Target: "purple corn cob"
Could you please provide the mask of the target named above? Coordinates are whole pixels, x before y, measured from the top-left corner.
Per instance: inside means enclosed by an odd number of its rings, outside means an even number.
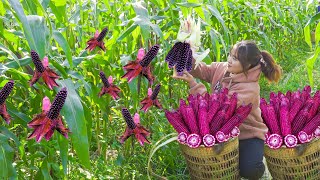
[[[194,95],[189,96],[190,98],[191,96],[194,98],[192,98],[194,100],[191,100],[191,98],[189,99],[192,101],[189,101],[189,106],[190,104],[194,112],[195,116],[199,115],[198,114],[198,110],[199,106],[198,96],[201,96],[198,94],[196,95]]]
[[[197,134],[190,134],[187,139],[187,145],[192,148],[196,148],[200,146],[201,142],[201,139],[199,135]]]
[[[200,134],[202,137],[205,136],[205,135],[210,133],[209,124],[209,122],[207,118],[207,104],[206,100],[202,99],[199,104],[198,120],[200,132]]]
[[[224,134],[223,132],[219,131],[216,133],[216,140],[219,142],[225,142],[227,141],[232,137],[228,134]]]
[[[298,134],[298,138],[301,144],[303,144],[311,141],[313,137],[313,135],[311,134],[307,134],[306,132],[302,131],[301,130]]]
[[[281,133],[284,137],[292,133],[291,130],[291,125],[289,121],[289,102],[287,98],[283,96],[281,99],[280,106],[280,123]]]
[[[216,134],[220,129],[223,124],[224,120],[225,122],[225,117],[226,109],[228,108],[227,104],[226,106],[223,106],[221,110],[217,112],[217,113],[213,118],[213,119],[210,124],[210,134]]]
[[[320,91],[318,90],[315,94],[313,98],[314,102],[314,104],[311,108],[309,114],[307,118],[308,121],[312,119],[316,114],[318,109],[319,109],[320,105]]]
[[[303,100],[303,102],[305,102],[311,97],[310,92],[311,94],[311,87],[309,86],[305,86],[303,90],[302,89],[301,97]]]
[[[218,100],[218,96],[217,94],[213,94],[211,97],[210,102],[212,103],[209,106],[208,114],[208,118],[209,124],[212,122],[213,118],[216,114],[220,108],[220,101]]]
[[[105,87],[109,87],[110,86],[110,82],[109,84],[108,80],[105,75],[104,72],[100,71],[100,73],[99,74],[102,81]]]
[[[209,106],[211,102],[210,101],[210,94],[209,93],[205,93],[204,98],[208,104]],[[207,109],[208,109],[208,108],[207,107]]]
[[[267,110],[266,117],[268,117],[264,119],[266,124],[268,125],[269,129],[272,134],[276,134],[281,135],[281,131],[279,125],[279,123],[276,116],[275,109],[274,110],[273,106],[269,105],[267,106]]]
[[[160,91],[161,86],[159,83],[155,88],[150,97],[151,100],[155,100],[157,96]]]
[[[320,113],[319,113],[311,119],[304,127],[302,130],[303,131],[307,133],[309,135],[313,133],[317,128],[320,124]]]
[[[182,44],[182,42],[178,42],[174,44],[174,45],[168,53],[165,59],[166,62],[171,62],[173,59],[175,55],[178,51]]]
[[[11,93],[14,86],[14,82],[15,81],[11,80],[10,81],[6,83],[4,87],[1,89],[0,94],[0,104],[1,106],[4,102],[5,104],[5,101],[9,95]]]
[[[280,105],[279,101],[279,97],[275,94],[277,93],[271,92],[270,95],[270,105],[273,106],[275,112],[276,118],[277,119],[279,119],[279,111],[280,113],[279,108],[279,103]]]
[[[188,52],[190,48],[190,44],[188,43],[184,43],[183,48],[181,52],[181,57],[182,58],[178,59],[176,67],[177,74],[181,76],[182,75],[185,68],[186,63],[188,58]]]
[[[212,147],[215,143],[215,137],[214,136],[210,134],[205,134],[207,135],[203,136],[203,142],[206,147]]]
[[[37,71],[41,73],[45,71],[45,69],[42,63],[38,54],[38,53],[33,50],[31,50],[31,57]]]
[[[177,49],[176,49],[174,54],[173,54],[171,59],[168,64],[168,67],[171,68],[177,64],[177,63],[181,58],[184,45],[184,43],[180,43],[178,44],[177,45]]]
[[[240,125],[249,114],[250,113],[252,108],[252,104],[250,104],[246,106],[245,105],[241,105],[236,111],[234,115],[224,124],[218,132],[221,132],[220,135],[221,136],[230,134],[233,128]]]
[[[296,136],[294,135],[288,134],[290,135],[286,135],[284,139],[284,141],[285,145],[289,148],[292,148],[297,146],[298,140]]]
[[[60,112],[65,102],[67,95],[67,90],[65,86],[64,88],[63,88],[59,91],[55,97],[55,98],[47,114],[47,117],[52,120],[56,119],[57,118],[58,118]]]
[[[97,38],[97,41],[100,42],[103,40],[106,35],[107,31],[108,33],[108,29],[106,26],[100,33]]]
[[[226,120],[227,120],[232,117],[232,114],[233,116],[235,109],[236,111],[237,103],[237,93],[233,93],[231,97],[229,103],[230,101],[230,105],[226,113]]]
[[[185,123],[188,127],[188,128],[190,131],[190,133],[194,133],[199,134],[199,129],[196,117],[193,111],[192,106],[191,108],[188,104],[187,106],[184,107],[186,108],[181,108],[180,111]]]
[[[140,62],[140,65],[143,67],[147,67],[153,59],[154,59],[158,52],[160,47],[159,45],[155,45],[151,47],[151,48]]]
[[[183,132],[187,134],[190,134],[190,132],[187,126],[185,125],[183,120],[181,116],[178,112],[171,112],[166,110],[165,113],[165,115],[170,124],[174,127],[175,130],[179,133]]]
[[[123,108],[122,109],[122,113],[123,117],[125,120],[128,127],[128,128],[132,129],[132,130],[136,128],[136,124],[135,124],[133,119],[129,111],[127,110],[129,109]]]
[[[226,88],[222,88],[221,92],[219,94],[219,100],[222,105],[224,103],[227,102],[228,98],[228,94],[229,90]]]
[[[264,119],[264,122],[266,118],[268,118],[267,112],[268,112],[267,106],[268,107],[266,100],[264,98],[260,98],[260,106],[262,118]],[[268,124],[267,123],[268,128],[270,128]]]
[[[291,101],[292,93],[290,90],[288,91],[287,91],[285,96],[289,101],[290,102]],[[289,106],[291,105],[289,102]],[[291,107],[289,107],[289,108],[290,108]]]
[[[193,50],[189,49],[188,53],[188,57],[186,63],[185,67],[186,65],[186,69],[189,73],[192,69],[192,57],[193,59],[192,55],[192,51]]]
[[[313,105],[313,100],[311,99],[307,101],[304,107],[300,110],[298,114],[294,119],[292,123],[292,134],[297,135],[302,129],[307,121],[307,118],[312,105]]]
[[[291,103],[292,105],[289,112],[289,121],[291,124],[293,120],[296,116],[298,112],[299,112],[303,105],[303,101],[300,98],[300,94],[299,92],[295,92],[294,94],[293,92],[293,97],[290,99],[292,100]]]
[[[182,144],[187,144],[187,139],[188,135],[184,132],[180,132],[178,135],[177,139],[179,143],[180,142]]]
[[[314,134],[313,132],[314,136],[318,138],[319,136],[320,138],[320,126],[318,126],[314,132]]]
[[[238,127],[234,127],[231,131],[230,134],[232,137],[236,137],[239,136],[240,132],[239,128]]]
[[[278,134],[272,134],[268,137],[267,144],[268,146],[273,149],[277,149],[281,147],[283,143],[282,137]]]

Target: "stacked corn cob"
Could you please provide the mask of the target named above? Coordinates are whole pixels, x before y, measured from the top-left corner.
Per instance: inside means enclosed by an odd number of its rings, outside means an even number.
[[[171,111],[166,110],[165,114],[168,120],[178,133],[178,141],[183,144],[187,144],[190,148],[197,148],[202,144],[207,147],[211,147],[216,143],[228,141],[232,137],[238,136],[240,132],[238,128],[239,126],[245,119],[251,111],[252,105],[242,105],[237,108],[237,94],[235,93],[228,99],[228,89],[224,89],[219,93],[215,93],[211,95],[207,94],[203,96],[197,95],[189,95],[188,99],[189,105],[184,100],[180,99],[180,106],[177,110]]]
[[[309,142],[315,137],[320,137],[320,91],[316,92],[312,98],[311,94],[311,90],[310,86],[306,86],[302,91],[291,92],[289,90],[285,95],[280,92],[277,94],[273,92],[270,93],[270,103],[268,104],[265,99],[261,98],[260,105],[261,110],[263,119],[265,123],[268,127],[269,131],[266,136],[266,144],[271,148],[275,149],[279,148],[284,144],[289,148],[296,147],[299,143],[303,144],[304,143]]]

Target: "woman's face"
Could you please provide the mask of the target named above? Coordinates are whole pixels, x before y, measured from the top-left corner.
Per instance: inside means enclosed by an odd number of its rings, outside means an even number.
[[[227,72],[229,72],[235,74],[241,73],[243,72],[243,68],[241,64],[236,55],[236,47],[234,46],[230,52],[228,57],[227,59],[228,65]]]

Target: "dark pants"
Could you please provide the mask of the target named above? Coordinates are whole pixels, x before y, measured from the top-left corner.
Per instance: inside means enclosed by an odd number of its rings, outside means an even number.
[[[264,141],[260,139],[256,138],[251,138],[253,139],[249,139],[241,140],[239,142],[239,156],[240,176],[242,177],[251,180],[257,180],[263,176],[265,170],[265,166],[263,163],[264,145]]]

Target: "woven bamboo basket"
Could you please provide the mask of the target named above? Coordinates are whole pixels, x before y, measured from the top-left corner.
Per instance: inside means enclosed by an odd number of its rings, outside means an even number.
[[[180,148],[185,158],[191,179],[203,180],[208,179],[212,180],[213,179],[240,179],[239,172],[239,143],[238,138],[232,138],[224,144],[222,151],[218,154],[214,149],[216,145],[212,147],[208,148],[204,146],[201,146],[197,148],[191,148],[186,145],[180,144]]]
[[[292,180],[296,179],[319,180],[320,178],[320,139],[316,138],[307,145],[305,151],[300,155],[297,154],[296,148],[288,148],[282,147],[276,150],[272,149],[267,146],[265,146],[264,154],[266,159],[267,165],[273,179],[280,180]]]

